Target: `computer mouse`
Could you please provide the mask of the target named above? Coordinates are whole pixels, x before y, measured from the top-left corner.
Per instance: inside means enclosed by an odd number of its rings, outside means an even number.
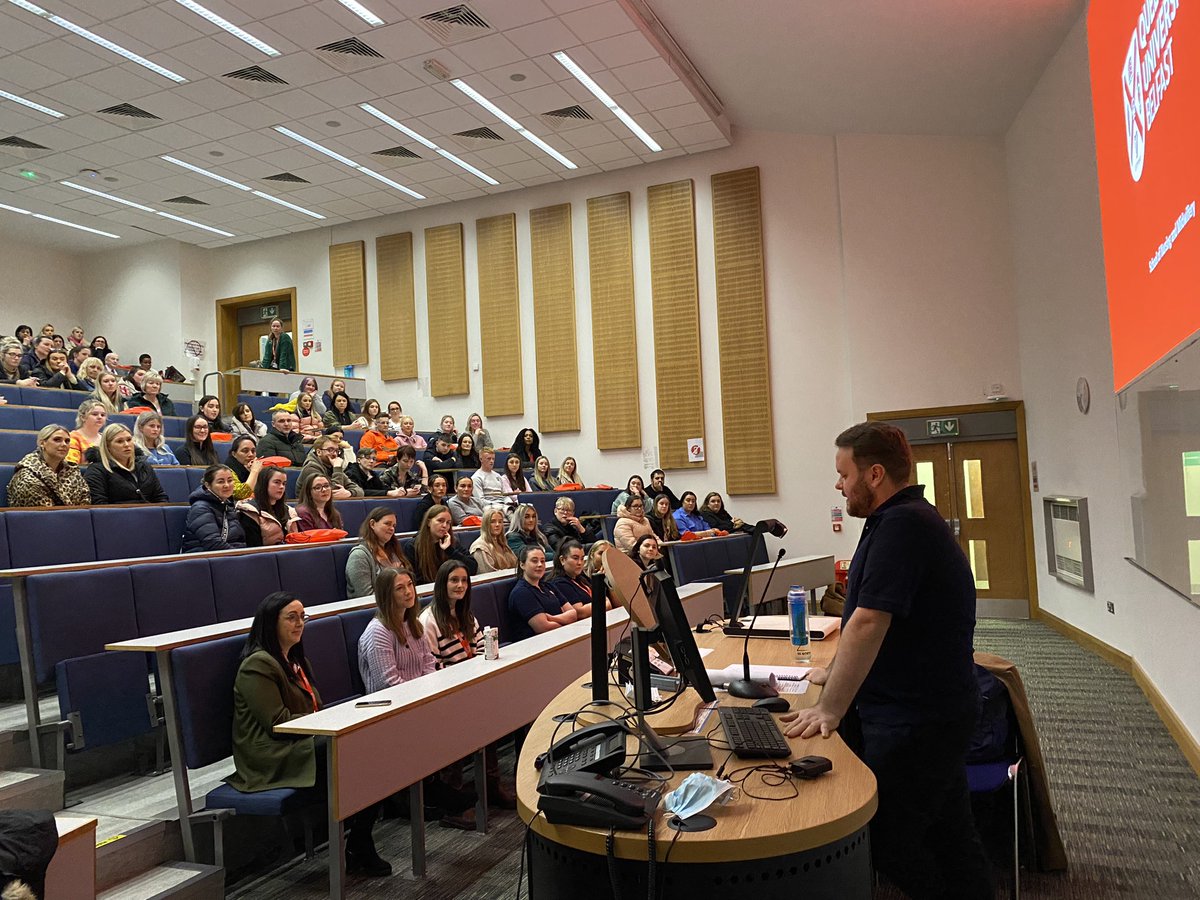
[[[781,696],[774,696],[761,699],[755,702],[753,706],[766,709],[772,713],[781,712],[779,713],[790,711],[790,704],[788,700]]]

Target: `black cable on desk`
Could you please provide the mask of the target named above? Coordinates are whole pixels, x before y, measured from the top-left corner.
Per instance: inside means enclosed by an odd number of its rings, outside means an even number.
[[[615,846],[615,827],[610,827],[606,840],[606,852],[610,881],[610,889],[612,894],[613,900],[620,900],[620,889],[618,877],[616,869]]]

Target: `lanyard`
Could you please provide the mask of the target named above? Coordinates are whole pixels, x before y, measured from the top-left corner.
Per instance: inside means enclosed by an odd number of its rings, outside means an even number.
[[[301,686],[309,695],[312,702],[314,711],[319,710],[319,704],[315,693],[302,667],[293,663],[293,671],[298,676]]]

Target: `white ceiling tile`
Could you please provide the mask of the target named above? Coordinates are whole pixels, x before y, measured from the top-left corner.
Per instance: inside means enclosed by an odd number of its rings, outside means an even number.
[[[654,111],[684,104],[695,99],[691,93],[681,82],[675,82],[644,89],[635,92],[634,96],[647,110]]]
[[[102,141],[125,135],[127,131],[94,115],[80,115],[71,117],[61,122],[59,127],[66,129],[95,141]]]
[[[107,23],[105,36],[117,43],[128,46],[130,42],[124,36],[152,48],[166,49],[198,39],[206,32],[217,29],[199,16],[189,14],[191,19],[202,27],[193,27],[179,18],[154,7],[148,7],[118,18],[110,18]]]
[[[435,53],[444,48],[430,34],[413,22],[407,21],[401,21],[372,29],[362,37],[368,44],[389,59],[398,60]]]
[[[430,113],[421,117],[422,128],[414,129],[428,138],[432,135],[449,135],[479,127],[481,120],[481,115],[490,121],[491,115],[473,104],[470,108],[459,108]],[[397,132],[397,137],[401,137]]]
[[[422,193],[436,194],[446,196],[454,192],[459,192],[474,189],[474,184],[468,182],[466,178],[451,174],[447,174],[440,178],[425,182],[422,187]]]
[[[351,77],[367,95],[361,98],[360,102],[367,101],[401,92],[419,89],[425,84],[423,80],[404,68],[396,65],[385,65],[357,73]]]
[[[246,127],[218,113],[212,112],[208,112],[181,120],[181,124],[200,134],[207,136],[209,140],[219,140],[245,131]]]
[[[505,66],[524,60],[524,55],[512,42],[502,35],[496,34],[455,45],[455,54],[474,71],[481,72],[487,69]]]
[[[88,43],[83,39],[72,36],[68,38],[61,38],[40,46],[24,55],[29,56],[51,69],[71,78],[79,78],[113,64],[135,65],[124,61],[121,57]]]
[[[0,83],[10,92],[25,95],[63,80],[64,76],[60,73],[48,68],[31,58],[33,54],[25,55],[7,54],[0,57]]]
[[[394,167],[377,164],[374,168],[402,183],[411,182],[421,184],[438,177],[442,174],[442,168],[435,162],[428,160],[412,161],[409,165],[401,167]]]
[[[365,128],[339,136],[337,140],[338,145],[344,149],[349,156],[356,158],[364,158],[382,149],[393,147],[402,140],[407,142],[409,140],[395,131],[391,132],[394,137],[383,135],[380,129]]]
[[[515,101],[525,110],[534,115],[539,115],[548,111],[573,105],[577,100],[564,87],[557,84],[549,84],[540,87],[514,93],[508,98],[498,104],[511,114],[516,115],[504,104],[509,101]],[[532,123],[522,123],[529,127]]]
[[[58,202],[57,206],[82,214],[102,216],[113,210],[114,203],[90,197],[80,194],[75,194],[80,199],[70,199]]]
[[[483,73],[488,82],[503,92],[529,89],[547,84],[553,81],[539,66],[527,60],[510,65],[488,70]],[[514,75],[523,77],[513,78]]]
[[[372,179],[360,173],[339,183],[336,189],[341,197],[359,197],[367,194],[371,194],[381,190],[393,190],[384,186]],[[404,180],[396,179],[399,183],[404,184]]]
[[[245,16],[252,20],[256,18],[261,19],[277,15],[304,6],[312,0],[228,0],[230,6],[240,9]]]
[[[310,165],[301,167],[295,166],[288,168],[292,173],[316,185],[332,186],[341,180],[351,176],[352,170],[338,164],[327,161],[321,162],[324,158],[308,150],[301,150],[310,160]]]
[[[657,110],[652,115],[664,129],[673,129],[702,122],[709,121],[708,115],[698,103],[694,102],[674,107]],[[644,127],[648,127],[645,123],[639,122]]]
[[[461,154],[468,162],[479,163],[481,168],[493,167],[497,168],[532,158],[531,152],[541,153],[540,149],[535,151],[531,144],[519,143],[507,143],[479,150],[469,154]],[[529,150],[524,149],[529,146]]]
[[[616,86],[611,84],[612,75],[627,89],[632,91],[677,81],[677,77],[666,61],[660,58],[655,58],[617,68],[610,73],[591,73],[600,85],[611,93],[617,91]]]
[[[563,14],[561,18],[567,27],[584,43],[595,41],[636,30],[636,25],[617,3],[606,3]]]
[[[48,125],[22,132],[20,136],[35,143],[50,147],[57,151],[70,151],[82,147],[89,147],[93,142],[88,138],[56,125]]]
[[[717,126],[711,122],[704,122],[675,129],[671,133],[681,145],[688,146],[718,140],[724,140],[727,147],[728,141]]]
[[[177,90],[163,91],[139,99],[137,105],[165,119],[176,121],[180,119],[201,115],[208,111],[206,107],[188,98]]]
[[[61,29],[30,14],[20,12],[10,7],[0,10],[0,48],[12,52],[29,49],[50,41],[62,33]]]
[[[366,205],[354,199],[345,197],[341,197],[325,204],[325,209],[331,212],[351,216],[369,209]]]
[[[473,4],[474,8],[495,28],[502,31],[526,25],[535,22],[552,18],[555,13],[541,0],[522,0],[522,2],[506,2],[506,0],[484,0]]]
[[[571,47],[578,43],[580,39],[560,21],[555,19],[550,19],[507,31],[506,36],[528,56],[546,55],[567,47]]]
[[[226,117],[245,126],[250,129],[268,129],[278,124],[284,124],[288,119],[288,115],[262,103],[250,102],[237,106],[226,108],[223,113]]]
[[[611,4],[612,0],[544,0],[555,14],[562,14],[587,7],[605,3]]]
[[[171,90],[170,95],[189,101],[209,111],[222,111],[230,107],[246,103],[247,99],[245,95],[226,84],[215,79],[210,78],[181,85]]]
[[[212,75],[221,75],[244,67],[252,63],[250,55],[227,45],[214,36],[209,35],[171,49],[171,56],[197,71]],[[247,49],[261,60],[265,61],[257,51]],[[271,69],[269,62],[264,68]]]
[[[601,168],[605,171],[613,171],[639,164],[641,161],[635,157],[613,159],[605,163],[601,164]]]
[[[260,20],[269,28],[286,37],[299,47],[312,50],[318,46],[348,37],[347,29],[318,8],[318,4],[311,3],[280,15]]]
[[[456,99],[449,97],[435,86],[430,86],[407,91],[392,95],[387,98],[387,105],[394,108],[394,112],[389,109],[384,109],[391,114],[400,113],[394,117],[400,118],[404,115],[413,116],[423,116],[430,113],[451,108],[459,105]]]
[[[297,52],[273,61],[269,67],[270,71],[296,87],[328,81],[341,73],[315,54],[308,52]]]
[[[529,178],[537,177],[547,174],[550,170],[549,165],[534,159],[514,163],[504,167],[503,172],[508,179],[522,182]],[[556,167],[559,163],[552,163]]]
[[[637,158],[622,141],[613,141],[608,143],[595,146],[582,151],[585,157],[593,162],[602,166],[607,163],[617,159]]]
[[[153,127],[139,132],[140,136],[148,140],[153,140],[166,146],[175,151],[205,142],[206,138],[202,135],[196,133],[185,127],[172,123]]]
[[[349,76],[341,76],[326,81],[310,85],[305,89],[311,94],[319,98],[331,106],[340,107],[353,105],[370,100],[377,95],[371,90]]]
[[[147,138],[143,132],[129,135],[108,141],[106,145],[111,149],[121,152],[128,152],[130,159],[138,159],[150,155],[155,156],[170,152],[173,148],[169,144]]]
[[[148,72],[144,76],[138,73],[145,71],[139,67],[113,66],[89,75],[87,80],[91,86],[114,96],[122,97],[126,101],[135,101],[145,96],[162,91],[164,84],[162,80]]]
[[[595,56],[608,68],[614,68],[649,59],[660,58],[656,50],[640,32],[636,31],[592,42],[587,46]]]
[[[26,136],[25,132],[43,127],[52,120],[48,117],[30,110],[11,102],[0,100],[0,134]],[[28,138],[36,142],[42,143],[33,138]]]
[[[261,102],[286,115],[288,119],[294,120],[330,109],[327,103],[301,90],[293,90],[284,93],[264,98]]]
[[[56,102],[67,105],[83,112],[94,112],[120,102],[118,98],[93,88],[86,80],[69,80],[46,88],[40,93],[48,99],[48,105],[54,107]]]
[[[272,154],[282,149],[295,149],[296,145],[289,139],[270,131],[249,132],[226,139],[223,144],[251,156],[259,156]]]
[[[562,133],[562,140],[572,147],[581,149],[607,143],[613,140],[614,134],[606,124],[597,122],[567,131]]]
[[[326,187],[321,185],[302,185],[288,192],[285,196],[289,199],[302,205],[321,204],[331,200],[337,199],[340,195]]]

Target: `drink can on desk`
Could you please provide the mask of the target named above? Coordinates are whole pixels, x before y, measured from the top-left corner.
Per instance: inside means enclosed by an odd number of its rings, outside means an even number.
[[[498,628],[494,626],[484,627],[484,655],[486,660],[495,660],[499,658],[499,645]]]
[[[795,651],[795,659],[797,663],[808,665],[812,659],[808,626],[807,593],[803,586],[793,585],[788,592],[787,599],[791,641]]]

